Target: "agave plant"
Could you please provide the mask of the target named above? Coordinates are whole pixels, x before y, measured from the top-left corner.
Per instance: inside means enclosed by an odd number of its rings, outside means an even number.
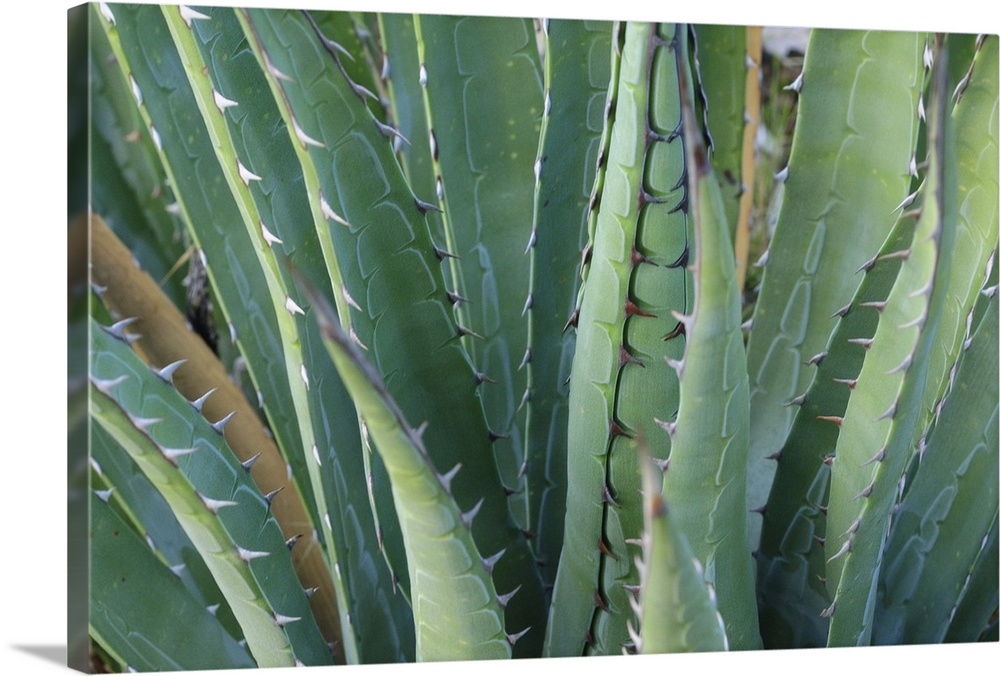
[[[786,87],[797,98],[794,133],[773,206],[753,166],[760,118],[760,30],[741,27],[116,4],[89,5],[91,162],[90,237],[89,384],[90,640],[103,663],[115,670],[195,669],[997,640],[998,329],[995,258],[998,241],[998,36],[813,30],[800,75]],[[772,232],[751,220],[772,205],[778,216]],[[747,265],[754,237],[768,247],[755,268]]]

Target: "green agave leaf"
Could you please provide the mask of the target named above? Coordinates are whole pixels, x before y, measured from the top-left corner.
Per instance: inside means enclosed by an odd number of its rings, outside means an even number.
[[[930,359],[927,388],[924,394],[918,430],[925,433],[950,388],[957,360],[965,342],[970,338],[974,305],[991,267],[1000,229],[1000,164],[998,160],[1000,133],[998,118],[998,37],[984,36],[976,42],[977,50],[964,79],[957,87],[951,116],[954,124],[958,206],[953,259],[962,263],[951,267],[943,313]],[[952,55],[949,46],[949,64]]]
[[[310,452],[301,454],[297,465],[309,476],[312,494],[321,496],[316,505],[316,522],[329,527],[327,538],[341,609],[341,626],[350,629],[344,645],[347,661],[369,663],[405,660],[413,655],[412,616],[405,597],[393,594],[390,572],[385,568],[369,510],[356,508],[367,501],[365,470],[359,429],[354,406],[330,359],[308,303],[302,300],[296,324],[302,352],[302,366],[308,375],[307,400],[315,443]],[[282,242],[274,243],[298,269],[318,280],[329,277],[316,228],[301,226],[312,221],[302,170],[286,129],[274,123],[282,118],[274,98],[259,95],[269,87],[235,13],[227,8],[205,9],[208,19],[192,22],[192,34],[214,88],[234,104],[226,106],[225,123],[237,156],[260,178],[250,183],[250,191],[259,214]]]
[[[642,562],[638,564],[641,580],[636,611],[642,634],[633,638],[642,654],[715,651],[727,650],[728,646],[723,621],[717,609],[714,591],[704,578],[704,571],[678,524],[674,524],[672,515],[660,492],[662,488],[661,471],[649,461],[644,472],[646,529],[643,538]]]
[[[528,347],[527,311],[533,303],[528,252],[538,239],[531,229],[534,188],[532,166],[538,146],[539,121],[543,114],[542,76],[533,24],[530,20],[504,17],[463,17],[416,15],[414,20],[428,128],[432,138],[439,204],[443,208],[448,250],[457,257],[449,261],[455,293],[469,302],[460,302],[455,312],[458,323],[473,334],[462,339],[476,369],[491,380],[478,391],[490,429],[498,437],[492,446],[503,484],[514,491],[508,500],[514,520],[521,528],[529,528],[523,483],[525,408],[519,406],[528,390],[527,371],[519,368]]]
[[[945,302],[957,206],[954,140],[946,110],[947,87],[945,66],[936,65],[928,114],[928,168],[921,214],[913,238],[895,284],[881,310],[879,324],[845,412],[832,469],[826,543],[828,588],[833,592],[833,603],[824,613],[831,618],[828,646],[863,645],[870,641],[876,588],[889,518],[896,499],[897,486],[909,460],[911,447],[918,433],[919,406],[927,379],[928,363]],[[937,49],[938,61],[946,53]]]
[[[241,668],[258,666],[246,648],[229,634],[214,614],[195,597],[178,577],[157,558],[144,540],[101,499],[93,491],[89,502],[90,524],[90,577],[89,620],[92,637],[121,663],[137,671],[170,671]]]
[[[122,340],[103,328],[92,323],[91,414],[123,446],[164,497],[187,534],[198,549],[240,623],[250,651],[259,665],[329,664],[332,658],[312,615],[306,593],[296,578],[287,543],[270,512],[270,500],[260,494],[248,472],[236,461],[222,437],[226,419],[213,426],[161,376],[143,365]],[[126,337],[118,323],[111,328]]]
[[[883,242],[895,221],[895,211],[908,193],[918,128],[918,97],[924,41],[921,34],[886,31],[813,30],[800,80],[792,85],[801,93],[780,214],[767,259],[776,263],[765,267],[747,350],[751,397],[748,503],[753,509],[765,504],[776,467],[767,458],[781,449],[795,412],[784,404],[806,391],[815,373],[804,366],[810,357],[824,350],[834,327],[828,317],[851,300],[861,280],[854,273]],[[759,518],[751,520],[751,546],[759,541]]]
[[[167,502],[129,455],[101,425],[90,425],[91,465],[93,469],[91,487],[96,490],[99,481],[101,490],[111,492],[105,500],[132,528],[135,533],[144,538],[148,549],[182,582],[191,596],[204,608],[213,608],[212,613],[224,629],[236,640],[243,640],[242,632],[225,598],[197,550],[173,515]]]
[[[777,469],[764,514],[759,552],[757,556],[758,596],[764,645],[769,648],[816,647],[826,645],[829,622],[821,613],[830,605],[830,596],[824,581],[827,554],[824,545],[826,520],[823,508],[828,502],[830,470],[827,463],[835,451],[841,421],[866,355],[865,345],[874,335],[878,322],[877,304],[887,298],[901,266],[901,255],[912,241],[917,212],[902,213],[888,238],[870,261],[854,299],[829,319],[837,325],[825,350],[809,358],[807,365],[816,369],[810,390],[787,404],[798,409],[790,432],[776,458]]]
[[[974,567],[970,572],[964,592],[952,616],[944,641],[949,643],[995,640],[997,622],[996,617],[999,598],[996,576],[1000,559],[998,548],[998,514],[994,514],[990,531],[982,543]],[[994,632],[991,637],[989,631]]]
[[[467,510],[482,500],[486,501],[472,528],[479,548],[489,556],[506,550],[494,573],[499,589],[508,590],[521,586],[521,591],[509,604],[505,613],[512,627],[540,626],[544,616],[541,582],[522,531],[509,521],[506,487],[501,481],[490,445],[500,437],[487,426],[476,390],[485,380],[473,369],[461,344],[462,329],[454,321],[440,263],[444,251],[432,241],[423,215],[429,205],[415,198],[398,165],[389,141],[393,134],[373,119],[348,81],[336,66],[336,50],[317,40],[307,14],[250,10],[240,15],[252,45],[269,78],[295,142],[308,156],[303,165],[311,197],[331,222],[328,231],[335,248],[335,264],[344,282],[334,282],[334,299],[353,299],[339,315],[343,323],[349,315],[348,335],[368,349],[388,389],[408,418],[428,423],[425,441],[437,467],[450,468],[461,462],[464,470],[452,486],[457,502]],[[310,173],[319,183],[314,193]]]
[[[112,47],[96,16],[97,6],[93,5],[90,10],[95,19],[89,22],[90,43],[91,113],[92,192],[91,207],[103,215],[145,269],[158,281],[169,277],[163,285],[164,290],[178,306],[183,306],[185,295],[181,274],[170,275],[172,267],[181,260],[188,245],[180,221],[170,211],[174,199],[148,129],[140,116],[128,77],[115,62]]]
[[[676,409],[676,377],[663,357],[678,358],[682,349],[675,330],[678,324],[670,312],[684,310],[688,291],[683,265],[688,251],[682,146],[675,131],[679,123],[676,55],[683,47],[684,30],[670,25],[628,24],[618,77],[616,104],[590,264],[577,322],[577,339],[570,393],[567,474],[567,512],[562,553],[554,589],[546,646],[547,655],[616,654],[631,642],[626,622],[631,613],[627,589],[639,582],[628,547],[642,535],[641,468],[636,450],[639,438],[646,440],[654,456],[666,456],[669,435],[655,421],[671,417]]]
[[[415,194],[429,201],[436,192],[436,173],[431,149],[430,138],[419,73],[420,63],[413,14],[380,13],[378,17],[387,75],[386,84],[391,116],[400,134],[408,142],[395,142],[400,164]],[[425,216],[434,242],[443,242],[447,241],[440,212],[430,211]],[[450,269],[445,268],[446,278],[450,282]]]
[[[316,308],[327,347],[357,405],[365,425],[385,463],[392,485],[393,494],[408,555],[411,599],[416,627],[416,656],[419,661],[493,659],[511,657],[511,647],[517,637],[505,634],[503,609],[508,599],[499,599],[491,576],[493,563],[480,555],[472,536],[471,525],[482,503],[463,513],[449,491],[454,472],[442,473],[435,468],[421,439],[422,430],[412,428],[387,391],[385,385],[360,350],[343,331],[331,307],[310,286],[306,290]]]
[[[159,7],[135,5],[109,5],[116,22],[105,26],[113,45],[120,66],[131,73],[141,94],[143,119],[155,138],[169,179],[175,189],[182,218],[208,264],[206,268],[217,300],[229,322],[228,330],[247,358],[247,367],[258,389],[271,425],[281,448],[302,448],[284,362],[262,359],[260,355],[281,353],[281,344],[273,309],[250,294],[250,289],[268,288],[252,247],[233,246],[228,237],[240,237],[244,230],[230,227],[243,221],[230,194],[196,104]],[[192,156],[210,158],[196,165]],[[138,39],[139,24],[144,28],[143,39]]]
[[[378,55],[374,50],[377,46],[376,38],[377,30],[373,35],[367,21],[377,22],[376,14],[371,13],[363,14],[359,12],[331,11],[311,11],[311,16],[324,36],[336,43],[351,57],[343,59],[341,63],[347,76],[356,86],[364,88],[363,93],[370,112],[383,123],[387,123],[387,98],[384,91],[385,85],[381,77],[382,64],[375,61]]]
[[[994,296],[984,321],[960,359],[952,390],[922,453],[919,467],[894,515],[879,584],[879,601],[873,620],[872,642],[876,644],[919,644],[943,642],[955,609],[966,590],[969,576],[979,558],[981,545],[986,543],[998,511],[998,403],[1000,399],[998,380],[998,323],[997,300]]]
[[[682,359],[667,361],[679,377],[679,408],[675,420],[663,423],[671,439],[670,453],[664,466],[663,496],[697,558],[704,567],[706,581],[714,586],[730,647],[737,650],[761,648],[754,588],[752,562],[747,537],[746,470],[749,403],[749,390],[741,324],[740,294],[736,279],[735,260],[717,180],[712,173],[696,120],[687,72],[682,68],[680,89],[693,236],[693,252],[690,264],[693,281],[693,300],[689,314],[674,314],[683,327],[685,347]]]
[[[727,221],[733,238],[739,218],[740,196],[748,189],[742,173],[743,139],[745,126],[745,100],[747,61],[747,28],[743,26],[706,25],[693,25],[695,66],[699,77],[700,89],[705,101],[704,117],[710,138],[713,170],[719,183]]]
[[[244,191],[235,200],[232,185],[246,189],[236,157],[220,166],[214,143],[223,138],[218,121],[208,127],[166,21],[164,10],[186,28],[187,21],[196,22],[203,14],[187,7],[182,15],[178,7],[109,5],[114,24],[102,18],[120,67],[136,81],[140,112],[153,138],[178,201],[178,210],[202,258],[217,302],[227,319],[230,336],[239,347],[257,393],[257,401],[267,414],[268,423],[286,463],[299,463],[313,443],[305,444],[301,434],[309,435],[309,427],[299,423],[305,405],[302,360],[295,343],[296,300],[280,292],[280,281],[276,277],[265,225],[250,216],[254,207]],[[337,645],[338,659],[342,660],[343,643],[340,639],[332,585],[316,577],[331,574],[333,563],[328,561],[325,571],[310,568],[313,585],[321,588],[317,605],[326,638]],[[297,483],[304,473],[292,473],[289,495],[311,489],[308,483]],[[304,547],[314,559],[317,552],[328,557],[329,550]],[[313,538],[312,527],[304,532],[306,546]],[[318,534],[326,529],[324,519],[314,526]],[[209,110],[220,113],[212,94]]]
[[[532,302],[528,310],[528,346],[520,368],[527,370],[528,389],[520,405],[525,407],[525,460],[529,527],[535,535],[532,545],[547,584],[554,584],[566,514],[566,457],[568,421],[568,384],[576,334],[567,331],[566,321],[575,306],[579,278],[577,274],[579,252],[585,246],[591,192],[594,184],[612,61],[612,25],[607,22],[553,20],[545,22],[545,105],[537,159],[540,171],[536,181],[533,230],[537,235],[529,253],[531,261],[530,285]]]
[[[220,93],[212,84],[204,60],[195,43],[192,25],[207,19],[180,12],[180,7],[161,6],[163,16],[177,51],[177,57],[190,84],[190,88],[216,155],[217,161],[240,215],[245,231],[241,249],[256,255],[256,267],[262,271],[265,285],[252,289],[262,302],[269,297],[273,309],[281,348],[270,357],[281,355],[293,407],[293,424],[297,425],[303,448],[313,449],[316,445],[308,399],[310,364],[305,358],[296,315],[303,315],[305,311],[291,294],[280,274],[274,250],[276,225],[266,223],[249,187],[257,175],[240,158],[225,119],[226,104],[220,104]],[[317,491],[319,480],[313,476],[314,497],[322,514],[327,512],[323,492]],[[192,223],[196,233],[202,226]],[[328,528],[323,534],[330,540]],[[312,466],[314,476],[318,471]]]

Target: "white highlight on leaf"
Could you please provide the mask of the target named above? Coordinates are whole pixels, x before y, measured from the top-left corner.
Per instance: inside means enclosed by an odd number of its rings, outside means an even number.
[[[237,160],[238,170],[240,176],[245,185],[248,187],[251,180],[256,181],[262,180],[262,178],[248,170],[239,160]]]
[[[341,286],[342,295],[346,303],[360,312],[363,310],[360,306],[347,291],[346,284]]]
[[[205,19],[209,19],[212,17],[194,10],[187,6],[181,5],[179,8],[180,15],[190,29],[191,28],[193,20]]]
[[[304,310],[289,296],[286,296],[285,305],[286,310],[292,315],[299,314],[304,314]]]
[[[238,103],[225,97],[217,90],[213,89],[213,98],[216,105],[220,112],[224,114],[225,110],[228,108],[233,107],[238,105]]]
[[[138,105],[142,107],[143,99],[141,91],[136,81],[130,72],[129,77],[130,85],[133,95],[136,100]]]
[[[293,127],[295,135],[304,146],[312,146],[321,148],[325,148],[324,144],[310,137],[302,130],[297,121],[293,117]]]
[[[325,199],[325,197],[321,190],[320,195],[320,205],[322,214],[327,218],[347,227],[351,227],[349,222],[335,212]]]
[[[366,351],[370,350],[360,339],[357,335],[355,331],[353,325],[349,330],[349,335],[352,341],[360,347]]]
[[[150,128],[150,132],[152,139],[158,150],[162,151],[163,147],[161,138],[159,134],[155,128],[151,124]]]
[[[115,25],[116,21],[114,16],[110,8],[107,3],[102,2],[98,4],[101,13],[104,17],[110,24]]]
[[[241,547],[237,546],[237,551],[241,560],[248,562],[253,559],[265,557],[270,554],[267,552],[262,552],[247,550]]]
[[[282,80],[290,82],[294,82],[294,79],[280,71],[274,66],[266,52],[263,52],[263,58],[266,69],[270,72],[272,76],[279,80]]]
[[[269,230],[264,224],[261,220],[260,227],[262,232],[262,236],[268,244],[268,246],[272,246],[275,243],[283,243],[282,240],[277,237],[272,233]]]
[[[202,501],[209,510],[214,513],[217,513],[219,509],[229,506],[235,506],[239,504],[233,501],[223,500],[216,500],[202,496],[201,497]]]
[[[275,623],[280,627],[286,626],[284,625],[301,620],[301,617],[295,617],[287,616],[276,613],[275,616]]]
[[[307,371],[305,365],[303,364],[300,369],[300,374],[303,381],[308,391],[310,384]]]

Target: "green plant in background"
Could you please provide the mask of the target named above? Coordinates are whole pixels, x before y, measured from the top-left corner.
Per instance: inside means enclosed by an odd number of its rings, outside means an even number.
[[[813,30],[801,76],[789,85],[800,99],[777,222],[750,305],[742,292],[749,253],[753,146],[745,135],[756,128],[759,31],[740,27],[112,4],[90,5],[92,123],[90,382],[91,640],[112,669],[156,670],[997,640],[998,388],[995,254],[998,240],[997,36]]]

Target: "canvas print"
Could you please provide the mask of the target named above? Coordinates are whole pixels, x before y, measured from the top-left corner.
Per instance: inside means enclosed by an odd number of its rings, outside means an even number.
[[[118,672],[481,660],[998,641],[998,36],[885,30],[797,29],[659,22],[379,13],[363,9],[290,9],[91,3],[70,12],[70,38],[85,46],[71,69],[71,168],[87,179],[71,184],[70,341],[86,359],[71,365],[71,554],[71,663],[86,672]]]

